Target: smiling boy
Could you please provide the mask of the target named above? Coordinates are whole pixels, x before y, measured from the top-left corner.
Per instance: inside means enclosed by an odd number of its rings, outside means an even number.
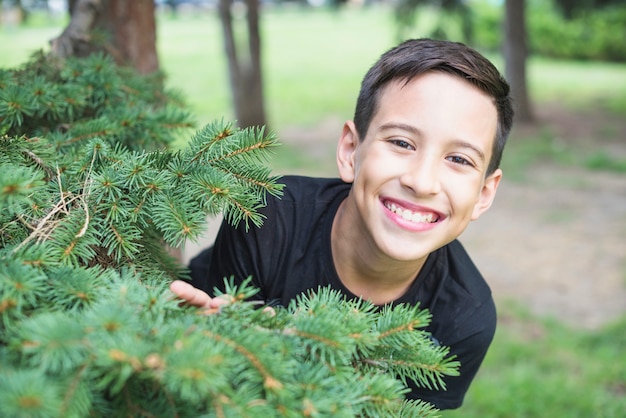
[[[283,177],[284,195],[280,200],[271,198],[261,212],[267,217],[263,227],[246,232],[244,227],[235,228],[223,224],[213,247],[196,258],[191,264],[194,288],[180,281],[171,284],[172,291],[190,303],[203,307],[217,306],[224,301],[202,292],[223,287],[223,278],[233,275],[238,281],[252,275],[254,284],[259,290],[258,299],[285,306],[300,293],[323,286],[338,289],[350,298],[361,297],[379,305],[404,303],[417,304],[432,311],[433,319],[428,329],[435,342],[448,346],[461,363],[460,376],[444,378],[448,390],[436,391],[414,387],[408,397],[426,400],[442,410],[459,406],[487,351],[495,332],[496,312],[489,287],[456,238],[492,204],[502,175],[499,165],[504,146],[512,125],[513,112],[507,83],[491,63],[475,51],[459,43],[420,39],[407,41],[385,53],[366,75],[362,83],[353,121],[344,124],[337,148],[338,180],[291,176]]]

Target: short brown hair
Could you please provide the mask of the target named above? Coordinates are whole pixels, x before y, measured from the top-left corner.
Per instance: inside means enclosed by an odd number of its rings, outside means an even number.
[[[499,167],[506,142],[512,126],[514,112],[508,83],[492,63],[477,51],[461,43],[428,39],[412,39],[404,42],[384,53],[376,63],[369,69],[362,82],[354,117],[355,126],[361,140],[366,136],[369,126],[378,106],[378,99],[383,88],[391,81],[401,79],[408,81],[421,74],[432,71],[444,72],[462,78],[493,98],[498,117],[496,135],[493,146],[491,159],[486,174],[491,174]]]

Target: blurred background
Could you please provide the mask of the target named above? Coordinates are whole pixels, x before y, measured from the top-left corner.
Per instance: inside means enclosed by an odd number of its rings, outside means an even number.
[[[197,128],[215,119],[235,120],[240,126],[265,125],[277,134],[282,144],[270,164],[277,173],[336,176],[334,149],[344,121],[351,119],[362,76],[382,53],[403,39],[427,36],[465,42],[487,55],[506,75],[513,87],[519,114],[503,159],[504,179],[493,207],[469,228],[460,238],[491,285],[499,310],[499,326],[494,342],[461,410],[443,413],[443,417],[626,417],[626,210],[626,0],[349,0],[243,0],[113,1],[18,1],[0,0],[0,68],[19,67],[35,50],[58,48],[64,32],[81,35],[77,10],[81,4],[110,11],[99,17],[102,39],[112,39],[123,57],[142,72],[163,71],[166,87],[180,92],[197,119]],[[194,131],[183,132],[176,146],[184,146]],[[187,248],[187,257],[205,243]]]

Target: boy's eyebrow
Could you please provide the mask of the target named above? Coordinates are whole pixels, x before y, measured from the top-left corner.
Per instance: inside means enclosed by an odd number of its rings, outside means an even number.
[[[380,126],[380,130],[382,131],[392,129],[398,129],[408,131],[415,134],[420,134],[420,130],[415,127],[411,125],[397,122],[389,122]]]
[[[381,125],[380,130],[382,131],[392,129],[398,129],[407,131],[417,135],[421,134],[420,130],[414,126],[407,124],[395,122],[389,122]],[[460,139],[452,141],[452,143],[455,147],[466,148],[470,149],[476,153],[481,161],[485,161],[485,155],[482,150],[471,143]]]
[[[457,140],[453,141],[453,143],[456,147],[467,148],[468,148],[474,151],[478,156],[480,160],[484,162],[485,160],[485,156],[483,151],[474,145],[468,142],[461,140]]]

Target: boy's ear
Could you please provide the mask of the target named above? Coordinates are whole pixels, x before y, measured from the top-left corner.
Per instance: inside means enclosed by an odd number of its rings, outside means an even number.
[[[498,186],[502,178],[502,169],[496,169],[491,175],[487,176],[480,192],[479,197],[474,207],[471,220],[477,220],[483,213],[487,211],[492,204],[494,200]]]
[[[340,178],[345,182],[352,183],[355,177],[355,162],[356,152],[359,142],[359,138],[354,123],[351,121],[347,121],[343,127],[342,133],[337,146],[337,156],[336,154],[338,169]]]

